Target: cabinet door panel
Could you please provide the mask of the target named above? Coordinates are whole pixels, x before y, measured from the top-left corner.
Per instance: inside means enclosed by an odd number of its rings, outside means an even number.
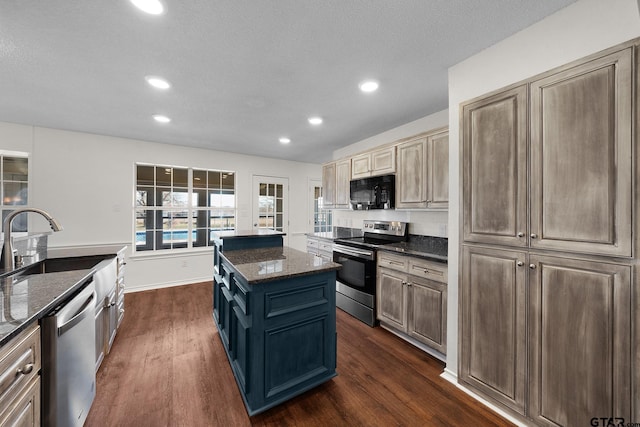
[[[378,271],[377,308],[379,320],[386,322],[404,332],[406,332],[407,319],[405,307],[407,298],[405,281],[407,275],[390,270],[380,269]]]
[[[449,140],[448,133],[435,135],[427,139],[427,155],[428,159],[427,164],[427,173],[428,177],[427,182],[427,206],[433,208],[447,208],[449,194],[448,190],[449,182]]]
[[[351,168],[352,172],[351,179],[357,179],[370,176],[370,153],[365,154],[353,157],[351,161]]]
[[[334,207],[336,200],[336,163],[330,163],[323,165],[322,170],[323,203],[323,207],[328,208]]]
[[[335,207],[346,208],[350,206],[350,188],[351,164],[348,159],[336,162],[335,203]]]
[[[465,241],[504,244],[515,246],[526,246],[527,182],[527,86],[521,86],[463,106],[463,199],[463,237]]]
[[[531,86],[532,111],[531,120],[531,219],[532,247],[627,256],[631,256],[631,95],[631,50],[628,49],[534,82]]]
[[[526,362],[526,282],[525,253],[464,246],[463,251],[463,275],[461,285],[461,299],[462,309],[460,379],[478,390],[517,411],[524,414]]]
[[[408,334],[446,355],[446,284],[422,279],[410,278],[411,285],[410,309],[408,330]]]
[[[591,417],[622,417],[630,420],[630,358],[630,267],[626,266],[530,255],[530,263],[537,268],[530,270],[531,298],[531,335],[530,339],[531,363],[530,375],[531,403],[530,415],[539,423],[549,425],[589,425]]]
[[[413,208],[426,207],[426,202],[427,198],[426,191],[427,186],[426,179],[425,166],[427,161],[425,144],[426,138],[401,144],[397,147],[398,153],[398,168],[396,188],[396,208]]]
[[[383,149],[375,151],[371,153],[371,175],[381,175],[392,174],[396,172],[396,152],[395,147],[388,147]]]

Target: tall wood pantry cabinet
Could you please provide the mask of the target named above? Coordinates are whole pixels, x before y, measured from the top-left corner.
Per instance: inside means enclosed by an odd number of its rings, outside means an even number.
[[[590,425],[591,418],[614,417],[631,422],[640,420],[640,399],[638,327],[640,328],[637,248],[634,186],[638,183],[632,160],[637,154],[634,118],[638,39],[463,104],[461,110],[463,205],[461,215],[460,346],[459,381],[531,424],[559,426]]]

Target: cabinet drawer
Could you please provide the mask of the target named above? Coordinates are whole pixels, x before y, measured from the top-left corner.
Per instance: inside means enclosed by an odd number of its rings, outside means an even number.
[[[29,382],[33,378],[38,375],[41,366],[40,351],[40,329],[38,324],[21,333],[8,343],[0,352],[0,410],[4,410],[13,399]]]
[[[393,269],[398,271],[407,272],[408,268],[408,258],[404,256],[400,255],[396,255],[387,253],[379,252],[378,255],[378,267]]]
[[[332,244],[331,242],[319,242],[318,244],[318,248],[320,252],[332,253],[333,249]]]
[[[308,238],[307,241],[307,248],[316,248],[316,250],[319,246],[319,241],[316,239],[312,239]]]
[[[250,315],[250,303],[249,305],[250,300],[248,297],[248,290],[246,286],[234,278],[234,300],[236,304],[245,315]]]
[[[417,258],[409,258],[409,273],[413,275],[444,283],[448,283],[448,270],[446,265],[440,264]]]

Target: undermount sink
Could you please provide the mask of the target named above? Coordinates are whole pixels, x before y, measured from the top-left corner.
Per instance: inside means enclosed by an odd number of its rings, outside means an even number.
[[[87,256],[83,257],[55,258],[46,259],[29,266],[23,269],[18,272],[19,275],[28,275],[49,273],[69,271],[77,270],[90,269],[94,267],[104,259],[104,257],[98,256]]]

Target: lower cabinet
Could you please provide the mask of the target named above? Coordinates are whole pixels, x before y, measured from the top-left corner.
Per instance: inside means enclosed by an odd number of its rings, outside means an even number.
[[[377,295],[378,319],[384,326],[390,327],[430,347],[444,355],[446,350],[447,265],[428,261],[418,258],[387,253],[378,251]]]
[[[307,252],[318,256],[324,259],[331,261],[333,258],[333,254],[332,241],[321,238],[307,236]]]
[[[40,327],[36,324],[14,338],[0,349],[0,426],[39,426],[41,409],[40,402],[40,380],[41,356]]]
[[[524,267],[527,253],[468,247],[463,250],[463,268],[462,285],[460,289],[461,311],[461,340],[459,376],[461,380],[490,397],[519,413],[524,414],[526,394],[527,352],[526,308],[527,300],[526,277],[528,269]]]
[[[461,283],[461,354],[459,372],[460,380],[477,391],[541,425],[557,426],[590,425],[592,418],[611,418],[631,420],[631,269],[629,265],[470,246],[463,246],[463,273]]]
[[[216,325],[239,388],[250,416],[264,411],[330,379],[336,374],[335,271],[261,283],[249,284],[222,260],[217,269],[218,273],[214,275],[214,290],[213,311]]]

